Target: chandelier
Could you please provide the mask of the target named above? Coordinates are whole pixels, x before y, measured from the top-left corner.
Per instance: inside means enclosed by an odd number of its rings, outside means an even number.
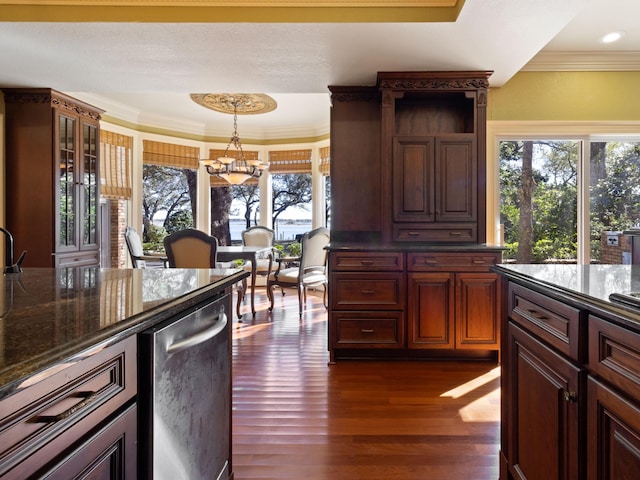
[[[245,156],[238,132],[237,125],[238,112],[249,113],[263,113],[275,109],[275,101],[266,95],[250,94],[224,94],[220,95],[210,94],[191,94],[192,99],[198,103],[209,108],[226,113],[233,113],[233,132],[229,142],[226,147],[222,156],[215,159],[204,159],[200,160],[210,175],[218,176],[230,184],[239,185],[251,178],[259,178],[268,166],[257,159],[249,159]]]

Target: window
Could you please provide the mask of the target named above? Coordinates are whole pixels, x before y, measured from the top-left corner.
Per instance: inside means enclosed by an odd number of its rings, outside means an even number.
[[[505,260],[520,263],[556,263],[577,261],[577,177],[580,142],[569,140],[514,140],[499,142],[500,221],[503,226],[504,244],[507,248],[503,256]]]

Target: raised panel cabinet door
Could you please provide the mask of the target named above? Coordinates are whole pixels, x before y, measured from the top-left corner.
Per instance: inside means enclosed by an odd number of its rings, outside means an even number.
[[[561,356],[512,323],[508,325],[509,386],[506,392],[508,413],[509,470],[515,480],[579,480],[584,478],[584,452],[579,440],[584,422],[580,423],[580,411],[585,404],[584,371],[565,358]]]
[[[615,391],[589,376],[588,383],[588,412],[587,453],[588,463],[587,480],[634,480],[640,478],[640,406],[618,395]]]
[[[456,275],[456,348],[499,348],[499,279],[498,274],[490,273],[461,273]]]
[[[409,274],[408,297],[408,348],[434,349],[441,348],[454,348],[454,332],[455,296],[454,273],[419,273]]]
[[[473,135],[456,136],[452,138],[440,137],[436,138],[436,166],[435,174],[436,184],[438,188],[435,203],[436,222],[473,222],[477,220],[477,163],[475,139]]]
[[[394,137],[393,162],[392,176],[393,180],[392,185],[393,221],[398,222],[433,222],[435,218],[434,205],[435,187],[434,170],[434,139],[430,137]]]

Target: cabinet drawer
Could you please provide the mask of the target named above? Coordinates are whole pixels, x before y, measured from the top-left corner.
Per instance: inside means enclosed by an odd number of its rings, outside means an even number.
[[[56,262],[56,267],[66,267],[89,266],[99,266],[100,262],[100,253],[97,251],[81,252],[77,252],[69,254],[55,254]]]
[[[586,358],[586,333],[583,319],[585,313],[578,309],[517,284],[509,283],[509,312],[512,320],[539,337],[561,352],[580,362],[584,362]]]
[[[407,265],[408,271],[415,271],[450,270],[454,267],[462,267],[464,271],[477,270],[488,271],[489,267],[500,262],[501,256],[499,253],[488,253],[484,252],[472,253],[468,252],[434,253],[426,252],[424,253],[409,253],[407,256]]]
[[[402,312],[333,312],[331,324],[335,326],[332,335],[332,344],[334,348],[400,348],[403,344],[403,331]]]
[[[330,302],[333,310],[402,310],[404,305],[405,285],[403,273],[370,273],[365,275],[358,273],[339,273],[331,276],[330,282],[332,285]]]
[[[588,336],[589,366],[591,371],[631,395],[636,401],[640,401],[640,334],[620,327],[598,317],[590,315],[588,322]]]
[[[377,252],[373,253],[369,252],[336,252],[331,254],[330,266],[332,271],[401,271],[404,269],[403,254],[396,252]]]
[[[26,380],[28,385],[0,402],[0,475],[4,479],[24,479],[53,459],[135,396],[137,391],[136,356],[137,349],[135,336],[107,348],[97,347]]]
[[[420,242],[471,243],[477,241],[477,228],[476,224],[462,224],[456,225],[432,223],[432,224],[418,223],[420,224],[393,224],[393,240],[403,242]]]

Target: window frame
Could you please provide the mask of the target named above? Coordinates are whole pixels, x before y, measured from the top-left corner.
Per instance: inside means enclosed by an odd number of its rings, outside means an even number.
[[[487,128],[487,240],[487,244],[504,245],[500,229],[499,155],[499,145],[500,141],[527,140],[568,140],[580,142],[580,157],[578,161],[577,208],[578,241],[577,264],[590,264],[590,197],[589,193],[590,181],[589,175],[590,143],[596,141],[640,141],[640,122],[573,122],[551,121],[487,121]]]

